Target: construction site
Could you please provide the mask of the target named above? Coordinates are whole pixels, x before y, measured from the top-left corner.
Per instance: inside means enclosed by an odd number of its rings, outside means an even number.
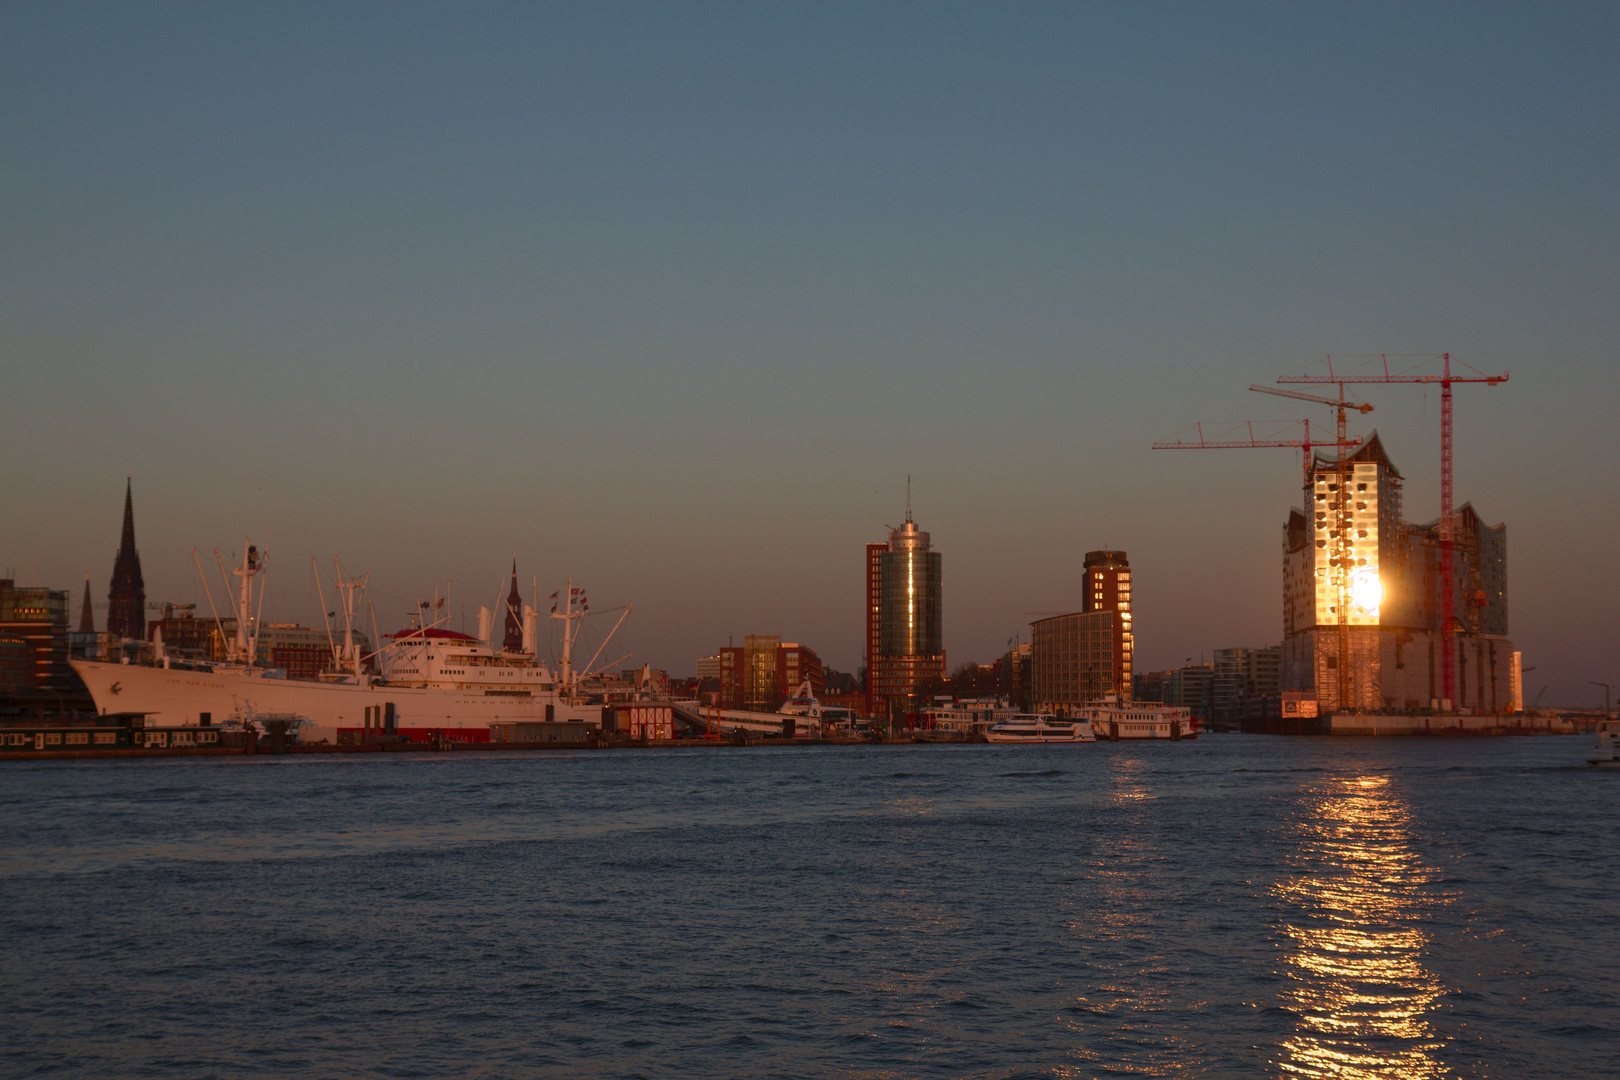
[[[1298,372],[1277,378],[1278,384],[1318,384],[1335,396],[1278,386],[1250,386],[1253,391],[1331,409],[1334,425],[1331,437],[1308,418],[1285,423],[1250,421],[1196,424],[1176,439],[1153,444],[1155,449],[1290,448],[1302,453],[1302,497],[1282,529],[1282,715],[1274,730],[1299,733],[1411,734],[1536,728],[1536,719],[1525,717],[1522,657],[1509,636],[1506,524],[1491,524],[1471,504],[1453,505],[1453,387],[1505,384],[1509,375],[1481,373],[1444,353],[1416,355],[1326,356]],[[1403,499],[1404,478],[1376,430],[1356,439],[1347,431],[1347,414],[1371,414],[1373,404],[1347,399],[1346,391],[1375,383],[1440,388],[1439,514],[1409,522]]]

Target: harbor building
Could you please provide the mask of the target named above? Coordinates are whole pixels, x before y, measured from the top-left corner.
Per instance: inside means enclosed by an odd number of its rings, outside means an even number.
[[[766,710],[775,707],[777,694],[777,653],[781,645],[781,637],[774,635],[745,635],[743,650],[743,708],[751,710]]]
[[[23,696],[37,696],[57,707],[76,704],[67,698],[81,699],[85,692],[82,684],[69,665],[69,592],[41,587],[22,587],[9,578],[0,580],[0,637],[14,642],[4,650],[10,658],[8,665],[14,664],[18,642],[23,643]],[[17,681],[14,673],[8,681]]]
[[[1034,705],[1066,713],[1120,692],[1119,675],[1121,665],[1118,650],[1121,613],[1110,609],[1053,616],[1031,622],[1031,695]]]
[[[904,525],[891,531],[887,545],[867,544],[867,713],[873,717],[908,713],[919,688],[946,678],[947,661],[942,635],[942,554],[932,549],[930,534],[917,528],[908,505]]]
[[[1196,665],[1186,665],[1170,672],[1165,688],[1165,705],[1190,709],[1199,719],[1208,720],[1212,708],[1214,675],[1213,664],[1200,663]]]
[[[723,708],[757,711],[773,711],[805,681],[810,681],[813,694],[819,698],[825,687],[824,666],[815,650],[798,642],[783,642],[779,635],[745,635],[743,647],[729,646],[719,649],[716,655],[699,659],[700,676],[712,669],[719,683],[717,704]]]
[[[144,582],[136,543],[133,517],[131,480],[127,478],[120,546],[116,558],[109,589],[107,632],[122,638],[139,641],[146,639],[145,601]]]
[[[1080,611],[1052,616],[1031,623],[1031,700],[1034,705],[1067,712],[1111,696],[1123,703],[1132,700],[1132,655],[1134,648],[1131,595],[1131,574],[1126,552],[1105,549],[1087,552],[1084,558],[1084,591]]]
[[[1280,691],[1282,651],[1280,646],[1263,648],[1236,648],[1218,649],[1213,653],[1212,702],[1211,719],[1218,722],[1236,722],[1241,720],[1253,709],[1257,709],[1266,698],[1276,695]]]
[[[1282,690],[1314,693],[1323,711],[1408,711],[1430,708],[1446,711],[1503,713],[1512,707],[1516,651],[1507,636],[1506,525],[1488,526],[1469,503],[1453,513],[1453,626],[1442,628],[1440,523],[1412,524],[1402,519],[1402,477],[1375,432],[1349,455],[1344,468],[1330,458],[1315,457],[1305,492],[1307,509],[1294,508],[1284,529]],[[1443,649],[1449,641],[1456,653],[1457,701],[1443,700]]]

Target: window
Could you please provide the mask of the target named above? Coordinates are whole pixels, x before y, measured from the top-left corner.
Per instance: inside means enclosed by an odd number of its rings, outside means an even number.
[[[88,733],[80,732],[68,733],[66,737],[66,742],[71,745],[80,744],[86,744],[88,741]]]
[[[18,746],[23,745],[26,736],[19,734],[10,734],[6,736],[6,745]]]
[[[112,732],[98,732],[94,734],[94,743],[99,744],[114,744],[116,741],[116,733]]]

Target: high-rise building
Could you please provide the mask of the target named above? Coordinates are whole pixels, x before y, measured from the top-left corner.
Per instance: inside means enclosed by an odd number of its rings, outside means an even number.
[[[919,687],[945,678],[947,664],[942,635],[942,554],[932,550],[930,536],[916,527],[909,509],[903,526],[891,531],[888,545],[867,545],[868,641],[867,709],[871,716],[908,712]]]
[[[1342,473],[1337,461],[1319,456],[1314,460],[1305,492],[1307,508],[1293,510],[1284,531],[1282,689],[1313,692],[1323,711],[1411,710],[1436,705],[1471,712],[1500,712],[1511,707],[1512,642],[1507,639],[1506,526],[1488,527],[1468,503],[1453,513],[1455,625],[1441,628],[1439,522],[1415,526],[1402,520],[1402,478],[1375,432],[1350,454]],[[1443,650],[1449,642],[1458,657],[1458,700],[1442,702]]]
[[[875,691],[875,681],[872,676],[874,660],[882,654],[882,556],[888,552],[888,543],[865,544],[866,560],[866,638],[862,657],[866,671],[865,684],[865,708],[868,715],[875,715],[876,704]]]
[[[110,583],[107,628],[108,632],[127,639],[140,640],[145,638],[145,602],[144,583],[136,544],[133,517],[131,481],[127,480],[121,540]]]
[[[1104,549],[1087,552],[1084,558],[1084,590],[1079,611],[1049,617],[1031,623],[1031,702],[1036,706],[1046,706],[1065,711],[1112,696],[1121,702],[1132,700],[1132,662],[1134,647],[1130,568],[1125,551]]]
[[[1115,611],[1120,615],[1114,622],[1112,691],[1118,694],[1120,702],[1132,700],[1132,664],[1134,644],[1130,570],[1125,551],[1099,550],[1087,553],[1084,560],[1085,590],[1082,610],[1086,612]]]

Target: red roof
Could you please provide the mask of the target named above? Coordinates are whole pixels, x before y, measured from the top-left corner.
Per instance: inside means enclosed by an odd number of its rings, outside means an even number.
[[[414,628],[383,636],[395,639],[404,639],[408,638],[461,641],[466,642],[478,642],[477,638],[466,634],[439,628]]]

